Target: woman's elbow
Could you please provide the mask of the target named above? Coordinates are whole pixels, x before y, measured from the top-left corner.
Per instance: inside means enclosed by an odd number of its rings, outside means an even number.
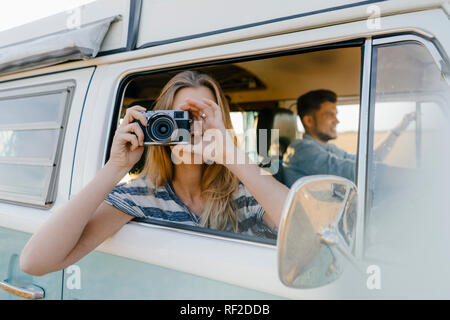
[[[21,270],[25,273],[34,276],[42,276],[48,273],[50,272],[46,270],[39,265],[39,262],[34,259],[31,255],[26,252],[26,250],[23,250],[20,256],[19,261],[19,265]]]
[[[34,264],[28,256],[22,250],[21,256],[20,254],[19,264],[21,271],[22,271],[27,274],[35,276],[39,276],[36,271],[37,271]]]

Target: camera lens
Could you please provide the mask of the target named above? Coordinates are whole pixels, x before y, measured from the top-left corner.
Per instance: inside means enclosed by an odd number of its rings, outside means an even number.
[[[175,128],[174,120],[170,116],[164,115],[159,115],[153,119],[148,128],[150,135],[155,141],[164,142],[170,139]]]

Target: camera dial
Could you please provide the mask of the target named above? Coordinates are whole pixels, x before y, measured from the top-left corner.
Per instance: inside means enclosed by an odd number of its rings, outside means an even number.
[[[171,140],[172,135],[176,128],[176,124],[173,118],[169,115],[158,113],[149,118],[147,130],[148,135],[156,142],[160,142],[163,143]]]

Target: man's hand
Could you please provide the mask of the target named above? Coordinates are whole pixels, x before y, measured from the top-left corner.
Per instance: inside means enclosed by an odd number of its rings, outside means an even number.
[[[416,119],[416,112],[412,112],[405,115],[402,120],[392,131],[392,132],[398,136],[407,128],[412,121]]]

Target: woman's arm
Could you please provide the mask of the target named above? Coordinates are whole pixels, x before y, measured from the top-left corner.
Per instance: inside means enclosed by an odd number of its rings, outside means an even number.
[[[121,226],[129,220],[124,213],[122,218],[117,214],[117,219],[113,219],[104,225],[98,224],[98,217],[104,217],[108,215],[105,209],[106,204],[101,206],[104,199],[125,174],[120,173],[113,167],[107,164],[86,187],[63,206],[51,215],[48,219],[33,235],[25,246],[21,254],[20,261],[21,269],[26,273],[34,275],[41,275],[64,268],[63,264],[68,259],[70,254],[79,243],[82,235],[86,238],[89,242],[99,244]],[[97,220],[90,221],[93,216],[97,216]],[[92,251],[96,247],[89,246]],[[86,228],[89,223],[91,228]],[[98,231],[93,233],[90,230]]]
[[[245,159],[245,163],[224,164],[228,169],[234,173],[245,186],[265,211],[262,219],[270,226],[278,229],[284,204],[287,198],[289,192],[289,188],[282,184],[269,174],[264,172],[262,168],[255,164],[251,160],[244,151],[235,146],[234,147],[235,150],[228,152],[233,152],[233,154],[240,153],[241,159]]]
[[[128,110],[123,122],[116,132],[111,150],[110,160],[99,172],[90,183],[64,205],[53,213],[28,241],[21,254],[20,261],[20,267],[26,273],[34,275],[40,275],[61,269],[73,263],[92,250],[132,218],[125,214],[115,214],[120,211],[102,202],[105,198],[117,184],[140,158],[143,152],[143,134],[137,123],[132,123],[134,119],[140,119],[142,123],[146,125],[146,120],[140,112],[146,109],[136,106]]]

